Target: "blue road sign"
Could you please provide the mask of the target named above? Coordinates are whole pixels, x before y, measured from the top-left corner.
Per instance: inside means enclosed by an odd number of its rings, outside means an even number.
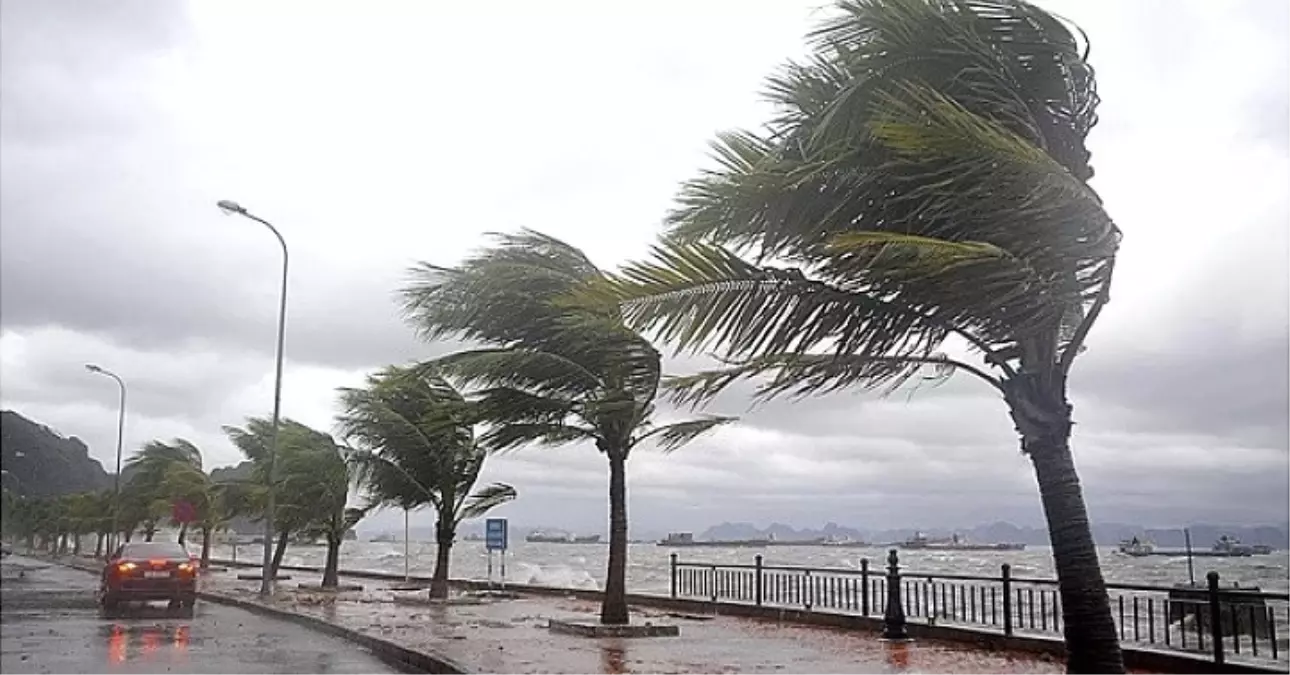
[[[507,520],[503,518],[490,518],[486,520],[485,536],[486,542],[486,549],[489,551],[503,551],[507,550]]]

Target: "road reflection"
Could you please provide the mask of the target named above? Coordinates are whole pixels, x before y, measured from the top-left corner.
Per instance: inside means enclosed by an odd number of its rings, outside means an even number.
[[[132,662],[165,662],[178,667],[174,670],[183,671],[188,659],[191,636],[191,625],[185,622],[165,621],[146,621],[150,619],[173,619],[176,615],[187,618],[181,611],[144,606],[140,608],[116,612],[112,623],[101,626],[101,631],[106,637],[106,657],[108,668],[118,671]]]

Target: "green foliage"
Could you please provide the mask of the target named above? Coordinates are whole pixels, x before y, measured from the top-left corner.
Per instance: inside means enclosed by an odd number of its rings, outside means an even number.
[[[405,314],[423,337],[431,339],[453,336],[485,344],[482,348],[455,353],[433,362],[439,373],[473,390],[479,420],[489,426],[479,441],[491,451],[509,450],[532,443],[552,445],[585,440],[621,459],[639,442],[656,434],[668,449],[730,419],[713,416],[686,424],[687,433],[655,431],[651,420],[661,375],[659,354],[644,337],[626,326],[616,302],[586,290],[606,277],[579,249],[547,235],[526,231],[512,235],[495,235],[496,244],[452,269],[424,264],[413,270],[413,282],[403,290]]]
[[[779,111],[763,133],[737,132],[722,135],[715,146],[718,168],[686,183],[669,221],[669,238],[655,249],[652,261],[632,264],[587,296],[622,303],[629,322],[685,349],[717,349],[733,367],[674,382],[679,400],[707,400],[736,378],[779,374],[762,394],[822,392],[845,386],[892,387],[934,366],[939,376],[966,370],[1002,389],[1002,380],[939,353],[948,336],[956,336],[983,354],[1005,379],[1022,367],[1065,373],[1107,294],[1120,234],[1086,181],[1092,174],[1083,140],[1097,118],[1092,72],[1075,37],[1061,22],[1026,3],[976,0],[842,0],[837,15],[812,34],[813,53],[806,62],[788,65],[768,82],[768,95]]]
[[[340,539],[365,513],[365,509],[347,510],[348,494],[351,481],[345,448],[337,443],[330,435],[293,420],[282,420],[280,424],[274,473],[276,515],[275,531],[301,533],[307,537],[325,536]],[[249,481],[224,483],[225,501],[231,514],[254,514],[262,518],[266,507],[268,464],[273,428],[271,419],[251,417],[243,428],[225,426],[224,430],[230,439],[253,464],[252,477]]]
[[[488,451],[476,440],[473,425],[480,412],[455,387],[428,365],[404,368],[391,366],[367,378],[367,387],[341,389],[342,413],[338,419],[344,437],[357,447],[348,456],[356,483],[364,488],[372,506],[395,506],[408,510],[429,504],[435,508],[443,526],[454,532],[460,520],[478,516],[516,496],[513,487],[498,483],[471,494]]]

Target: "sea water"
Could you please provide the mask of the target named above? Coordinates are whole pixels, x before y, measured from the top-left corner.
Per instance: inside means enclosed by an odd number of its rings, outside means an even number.
[[[670,553],[676,553],[681,562],[720,564],[753,564],[755,555],[763,555],[763,564],[823,568],[858,569],[866,558],[873,573],[885,569],[887,550],[880,547],[775,546],[764,548],[674,548],[652,544],[629,544],[627,582],[630,592],[667,593],[670,582]],[[601,589],[607,564],[608,544],[563,544],[514,541],[504,557],[507,582],[565,588]],[[1028,546],[1024,551],[939,551],[915,550],[898,552],[902,570],[920,573],[944,573],[999,578],[1003,563],[1011,564],[1013,577],[1055,579],[1051,549],[1044,546]],[[1256,586],[1267,592],[1290,592],[1290,551],[1276,551],[1269,555],[1223,558],[1194,558],[1193,565],[1195,580],[1202,585],[1209,570],[1218,572],[1223,585]],[[1099,548],[1103,574],[1108,582],[1168,586],[1189,581],[1186,557],[1129,557],[1112,547]],[[404,543],[398,542],[347,541],[341,546],[340,568],[401,574],[404,570]],[[452,578],[488,579],[489,556],[482,541],[457,541],[450,556]],[[434,542],[412,540],[409,544],[408,569],[413,576],[432,575],[437,551]],[[325,546],[288,546],[283,564],[320,567],[325,561]],[[240,544],[237,549],[237,560],[254,562],[260,559],[260,545]],[[226,559],[234,556],[231,546],[220,545],[213,548],[213,557]],[[492,579],[501,579],[502,555],[492,554]]]

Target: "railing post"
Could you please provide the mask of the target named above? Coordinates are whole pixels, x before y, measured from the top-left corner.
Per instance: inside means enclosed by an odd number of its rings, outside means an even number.
[[[674,552],[670,554],[670,594],[673,599],[677,598],[678,594],[678,554]]]
[[[761,606],[763,603],[763,557],[760,553],[755,556],[755,582],[754,597],[756,606]]]
[[[1010,564],[1003,563],[1001,569],[1003,617],[1003,630],[1005,636],[1011,636],[1013,632],[1012,597],[1011,568]]]
[[[806,611],[811,611],[814,600],[814,586],[811,575],[811,571],[809,568],[804,570],[803,583],[803,590],[804,606]]]
[[[869,616],[869,611],[870,600],[869,593],[869,561],[866,557],[860,560],[862,585],[861,594],[861,612],[863,616]]]
[[[1219,574],[1215,571],[1210,571],[1207,575],[1209,613],[1213,655],[1213,660],[1215,664],[1221,665],[1225,663],[1224,646],[1222,636],[1221,614],[1219,584]]]
[[[906,619],[901,596],[901,580],[897,552],[894,548],[889,550],[887,576],[887,602],[884,615],[884,629],[882,637],[888,640],[909,640],[906,630]]]

